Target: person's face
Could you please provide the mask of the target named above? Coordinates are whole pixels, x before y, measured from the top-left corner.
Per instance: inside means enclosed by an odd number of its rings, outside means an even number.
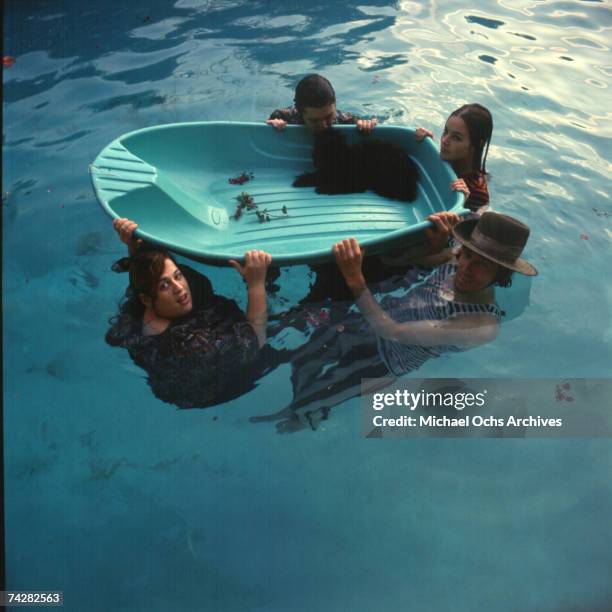
[[[441,140],[440,145],[440,155],[441,159],[450,162],[464,161],[471,162],[473,153],[468,129],[463,119],[458,116],[452,116],[447,120]]]
[[[498,273],[499,265],[483,257],[477,253],[464,246],[463,245],[458,260],[458,268],[455,276],[454,285],[457,290],[464,293],[468,293],[480,291],[493,283]]]
[[[319,108],[311,107],[305,107],[302,116],[305,125],[313,132],[317,132],[327,128],[331,127],[336,114],[336,107],[333,103]]]
[[[180,270],[177,267],[172,260],[166,258],[164,268],[156,287],[157,293],[155,300],[149,298],[145,301],[145,305],[149,306],[157,317],[163,319],[173,319],[178,318],[187,314],[191,311],[193,304],[190,289],[187,281]]]

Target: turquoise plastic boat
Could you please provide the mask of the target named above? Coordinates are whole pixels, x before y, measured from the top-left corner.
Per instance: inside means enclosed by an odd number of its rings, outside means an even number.
[[[198,122],[166,125],[143,129],[123,135],[108,145],[89,167],[96,196],[104,209],[112,218],[127,217],[138,223],[137,236],[199,261],[218,264],[241,257],[249,249],[263,249],[272,255],[275,263],[283,265],[330,260],[332,243],[350,236],[355,236],[370,254],[401,246],[409,246],[424,240],[423,229],[430,225],[425,218],[433,212],[444,210],[465,214],[462,194],[450,191],[450,184],[456,177],[449,165],[441,160],[431,139],[416,144],[413,130],[404,127],[377,126],[375,137],[401,144],[419,165],[420,175],[417,201],[410,203],[388,200],[371,192],[333,196],[316,194],[313,188],[292,188],[294,177],[311,169],[312,136],[304,126],[290,126],[280,133],[264,123]],[[272,220],[261,222],[253,211],[245,211],[238,220],[234,219],[238,197],[243,191],[251,196],[260,210],[266,209]],[[350,143],[368,137],[359,134],[354,126],[340,126]],[[243,184],[231,184],[228,179],[252,173],[252,178]]]

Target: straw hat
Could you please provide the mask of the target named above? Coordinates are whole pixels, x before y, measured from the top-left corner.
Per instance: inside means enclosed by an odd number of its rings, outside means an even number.
[[[534,276],[538,274],[534,266],[520,258],[530,232],[529,227],[510,216],[493,212],[486,212],[478,219],[466,220],[458,223],[453,229],[453,234],[457,241],[482,256],[502,266],[525,275]]]

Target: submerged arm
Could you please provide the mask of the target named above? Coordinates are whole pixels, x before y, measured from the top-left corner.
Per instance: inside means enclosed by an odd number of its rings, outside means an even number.
[[[249,284],[248,291],[247,318],[257,337],[260,348],[266,342],[267,332],[267,307],[265,289],[264,285],[254,287]]]
[[[387,257],[383,254],[381,258],[386,265],[397,266],[416,265],[428,268],[434,267],[450,261],[453,255],[451,249],[446,247],[452,231],[452,227],[460,220],[457,214],[446,211],[431,214],[427,219],[432,222],[433,226],[425,230],[426,242],[408,248],[399,256]]]
[[[453,256],[452,249],[446,248],[441,251],[436,253],[432,253],[429,243],[422,243],[408,249],[400,255],[395,257],[382,254],[380,257],[385,265],[399,267],[405,267],[409,265],[415,265],[427,268],[435,267],[451,260]]]
[[[464,347],[471,347],[490,342],[497,336],[499,325],[494,315],[481,313],[459,315],[443,320],[427,320],[399,323],[393,320],[380,306],[366,287],[357,299],[356,304],[374,331],[379,337],[395,340],[403,344],[409,344],[423,346],[448,345]]]

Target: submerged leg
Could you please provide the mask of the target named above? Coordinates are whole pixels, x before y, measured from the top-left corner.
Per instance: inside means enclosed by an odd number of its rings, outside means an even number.
[[[376,336],[367,327],[363,319],[355,318],[342,327],[335,326],[314,335],[310,342],[300,350],[292,361],[292,371],[293,399],[290,405],[292,410],[301,415],[312,414],[319,410],[327,410],[361,393],[361,379],[388,376],[388,371],[379,356]]]

